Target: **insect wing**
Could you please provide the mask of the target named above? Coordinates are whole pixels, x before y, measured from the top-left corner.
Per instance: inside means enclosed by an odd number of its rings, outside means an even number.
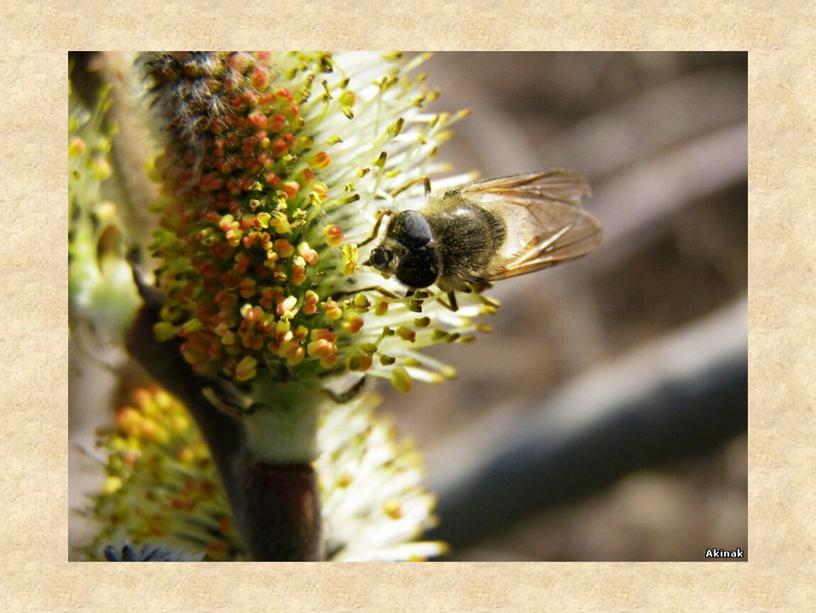
[[[462,189],[461,196],[470,202],[491,211],[504,221],[507,233],[505,241],[488,266],[487,280],[500,280],[567,262],[588,254],[600,244],[602,233],[600,222],[592,215],[580,208],[581,198],[591,192],[584,178],[571,172],[557,170],[544,173],[514,176],[475,183]]]

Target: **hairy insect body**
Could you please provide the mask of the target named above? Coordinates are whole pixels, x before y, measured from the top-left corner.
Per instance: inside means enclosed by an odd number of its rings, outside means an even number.
[[[378,219],[371,236],[361,246],[377,238],[382,220],[389,219],[384,238],[371,252],[366,263],[387,276],[393,275],[411,291],[435,285],[448,294],[451,310],[457,310],[455,293],[459,291],[481,291],[493,282],[568,262],[588,254],[600,244],[602,233],[601,222],[580,207],[582,197],[591,194],[584,178],[569,171],[556,170],[547,172],[507,177],[479,182],[432,196],[421,211],[407,210],[396,213],[388,211]]]
[[[471,286],[482,286],[487,282],[486,273],[489,263],[506,239],[506,225],[498,216],[484,208],[466,202],[456,192],[452,192],[435,201],[430,202],[425,211],[425,216],[431,228],[441,265],[441,269],[437,284],[442,291],[459,291]]]

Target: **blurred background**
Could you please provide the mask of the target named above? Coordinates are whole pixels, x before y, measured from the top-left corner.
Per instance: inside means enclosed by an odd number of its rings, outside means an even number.
[[[743,53],[547,53],[470,52],[436,54],[425,66],[429,83],[441,90],[438,109],[470,108],[474,113],[455,127],[455,137],[444,146],[439,157],[452,162],[456,171],[478,170],[487,178],[553,168],[569,168],[587,176],[595,193],[585,206],[603,221],[606,239],[597,252],[570,265],[501,282],[491,291],[504,305],[489,321],[494,330],[463,352],[456,346],[431,349],[437,357],[458,367],[458,380],[439,387],[417,386],[409,396],[388,393],[385,405],[425,454],[429,487],[439,495],[440,526],[433,535],[450,541],[457,560],[701,560],[709,547],[747,549],[747,304],[747,55]]]
[[[452,560],[702,560],[708,547],[747,550],[747,53],[572,53],[440,52],[422,66],[429,84],[442,92],[434,110],[472,109],[472,115],[455,126],[455,137],[442,147],[439,158],[452,162],[455,172],[479,171],[485,178],[564,167],[587,176],[595,194],[584,204],[604,223],[605,241],[593,255],[565,266],[504,281],[489,292],[504,304],[488,321],[494,330],[469,347],[437,346],[427,351],[458,369],[459,378],[442,386],[418,385],[405,397],[382,385],[386,409],[425,456],[427,486],[438,495],[439,527],[429,536],[450,542]],[[105,364],[124,363],[127,356],[114,352],[98,362],[83,360],[82,335],[72,334],[71,359],[85,362],[71,373],[71,441],[77,445],[92,445],[100,418],[86,394],[99,398],[116,393],[116,374]],[[79,470],[77,455],[72,453],[71,505],[82,504],[82,492],[99,486]],[[73,516],[70,540],[80,542],[89,528]],[[127,130],[128,111],[116,119]],[[142,187],[128,184],[131,195]]]

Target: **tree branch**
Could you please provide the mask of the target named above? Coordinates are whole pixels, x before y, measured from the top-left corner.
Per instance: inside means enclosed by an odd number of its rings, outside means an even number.
[[[428,537],[446,540],[457,550],[505,530],[524,517],[580,498],[610,485],[633,470],[653,467],[708,451],[747,429],[747,307],[744,299],[695,325],[567,383],[544,402],[519,413],[518,419],[480,423],[426,456],[429,464],[454,467],[440,475],[430,472],[428,486],[439,494],[440,527]]]

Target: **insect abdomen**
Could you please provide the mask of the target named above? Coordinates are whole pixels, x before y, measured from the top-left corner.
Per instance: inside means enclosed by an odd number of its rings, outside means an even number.
[[[428,221],[432,228],[442,265],[442,269],[438,285],[444,290],[449,291],[462,289],[469,284],[484,281],[486,268],[492,258],[506,238],[506,227],[503,221],[493,213],[483,208],[460,200],[454,203],[445,203],[426,215]]]

